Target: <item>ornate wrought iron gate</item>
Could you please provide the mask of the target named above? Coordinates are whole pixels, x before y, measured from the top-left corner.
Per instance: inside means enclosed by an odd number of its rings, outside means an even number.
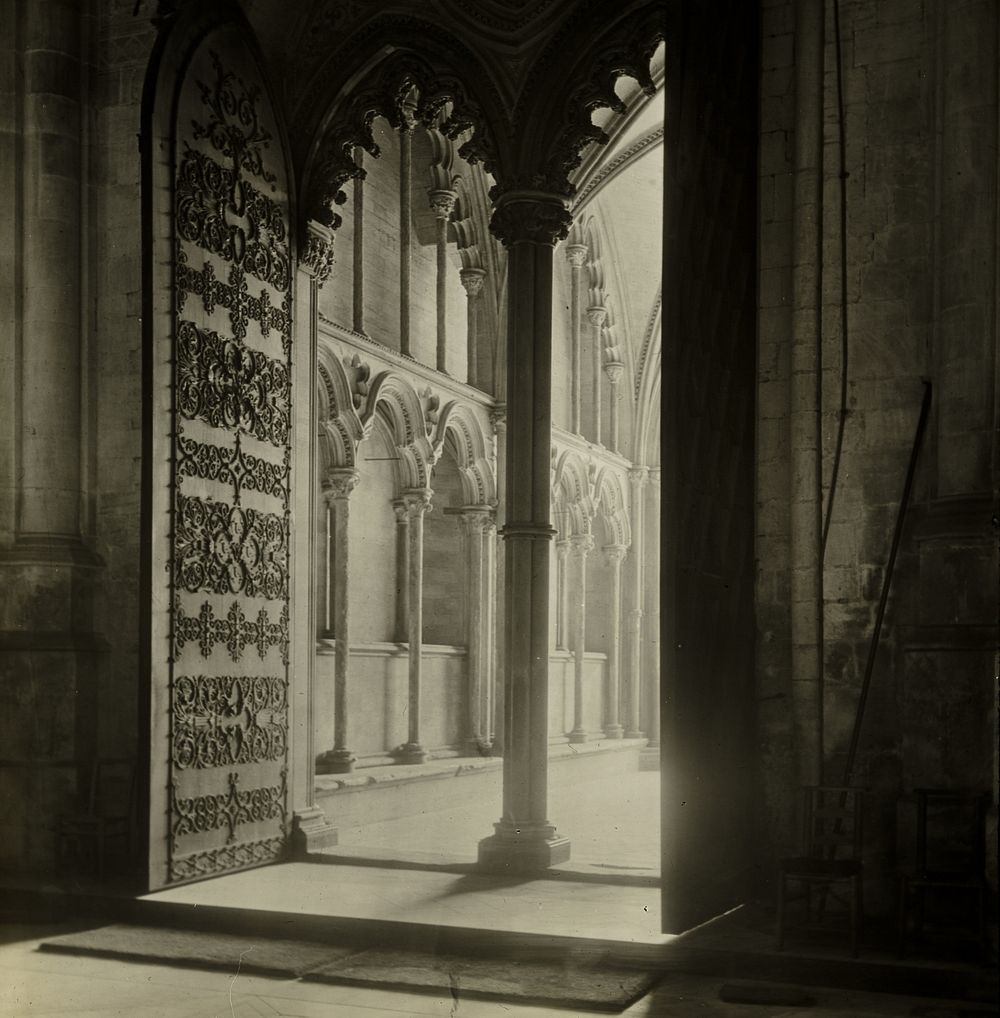
[[[151,347],[152,475],[150,485],[152,620],[150,634],[151,692],[150,882],[155,886],[269,862],[283,853],[288,821],[288,720],[292,254],[287,172],[281,135],[255,60],[235,25],[215,27],[195,46],[177,87],[169,144],[161,135],[162,182],[170,177],[169,232],[172,245],[172,279],[154,251],[154,287],[170,289],[170,305],[154,324]],[[162,193],[156,200],[163,216],[168,206]]]

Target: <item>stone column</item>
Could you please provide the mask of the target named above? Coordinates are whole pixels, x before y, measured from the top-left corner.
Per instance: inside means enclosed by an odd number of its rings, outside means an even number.
[[[357,176],[353,182],[354,197],[353,274],[353,330],[361,334],[365,334],[364,310],[365,306],[364,267],[364,217],[365,209],[363,176]],[[355,162],[363,168],[365,152],[359,145],[354,151]]]
[[[565,253],[571,268],[570,326],[571,330],[571,431],[575,434],[582,434],[581,414],[582,410],[582,361],[581,338],[581,301],[582,271],[588,252],[588,246],[581,244],[572,244],[565,247]]]
[[[411,355],[410,333],[410,280],[411,258],[411,223],[412,219],[411,198],[412,134],[415,125],[410,114],[404,109],[404,120],[400,130],[400,302],[400,352],[405,355]]]
[[[465,531],[467,558],[467,666],[468,677],[467,690],[468,699],[466,749],[468,755],[481,755],[488,737],[482,727],[485,688],[486,658],[489,642],[484,623],[485,614],[484,609],[484,531],[491,510],[486,505],[464,508],[459,515]]]
[[[499,872],[533,872],[569,858],[569,840],[558,836],[547,815],[549,638],[549,558],[554,529],[551,524],[551,411],[553,246],[568,233],[569,217],[561,198],[537,192],[508,192],[499,198],[491,228],[508,249],[507,440],[506,522],[504,527],[506,588],[503,813],[493,835],[479,843],[480,866]]]
[[[643,689],[642,674],[642,623],[644,612],[644,572],[646,553],[644,526],[644,491],[649,473],[648,468],[640,466],[631,468],[628,473],[632,506],[630,564],[631,593],[628,620],[628,653],[627,702],[628,706],[625,737],[630,739],[641,738]]]
[[[624,370],[624,364],[617,361],[607,363],[604,369],[610,384],[609,407],[609,446],[612,452],[620,453],[619,432],[619,401],[620,395],[619,386]]]
[[[660,594],[659,557],[660,543],[659,536],[661,532],[660,512],[661,485],[659,468],[651,468],[649,476],[649,489],[650,497],[649,514],[650,518],[646,535],[650,538],[644,558],[645,566],[645,578],[649,609],[645,627],[648,637],[649,656],[647,672],[649,676],[650,710],[647,727],[649,735],[648,747],[654,748],[660,745],[660,706],[662,697],[660,686]],[[647,553],[655,548],[655,555]]]
[[[504,679],[506,672],[506,584],[502,530],[506,517],[504,501],[506,489],[506,404],[499,403],[489,412],[494,439],[498,500],[496,508],[493,556],[494,560],[494,650],[493,659],[494,677],[493,688],[494,696],[492,720],[494,742],[498,755],[503,755],[505,730],[504,707],[505,702]]]
[[[557,563],[557,611],[556,644],[558,650],[569,650],[568,630],[569,618],[569,598],[570,588],[567,571],[570,547],[569,538],[556,541]]]
[[[317,618],[313,596],[316,569],[321,563],[325,574],[329,564],[313,555],[312,539],[316,525],[315,513],[321,509],[315,498],[322,485],[317,475],[316,420],[316,396],[319,290],[330,275],[334,264],[334,234],[327,228],[310,220],[301,245],[294,312],[295,340],[300,354],[293,364],[295,390],[301,400],[293,420],[292,471],[302,489],[309,492],[308,510],[292,534],[294,561],[310,563],[310,569],[292,571],[294,603],[297,607],[289,622],[292,660],[289,712],[290,724],[297,733],[291,747],[290,782],[292,805],[291,853],[294,858],[337,844],[337,832],[315,800],[316,746],[313,720],[315,715],[314,673]]]
[[[611,568],[611,597],[609,631],[607,698],[607,708],[604,732],[608,739],[622,739],[623,727],[621,723],[621,693],[620,670],[621,648],[621,597],[622,585],[621,580],[622,566],[627,550],[624,545],[611,545],[604,549]]]
[[[323,483],[324,495],[331,517],[331,541],[333,553],[332,597],[333,603],[332,615],[334,636],[336,642],[334,684],[334,747],[320,755],[316,763],[317,773],[348,773],[352,771],[355,758],[348,747],[349,706],[348,701],[348,682],[350,658],[349,519],[349,498],[359,479],[358,473],[352,469],[334,468],[329,471]]]
[[[592,306],[587,309],[586,313],[592,328],[592,367],[593,371],[592,390],[592,441],[597,445],[602,445],[602,385],[601,381],[603,364],[603,327],[607,317],[607,309],[602,306]]]
[[[584,665],[586,646],[586,599],[587,577],[586,566],[587,556],[594,546],[593,536],[589,533],[572,536],[571,541],[573,553],[577,566],[577,597],[575,603],[573,650],[574,654],[574,726],[568,737],[571,743],[581,743],[588,740],[589,735],[584,723],[583,713],[584,699]]]
[[[410,517],[404,500],[396,499],[392,504],[396,517],[396,583],[395,640],[399,643],[407,643],[409,638],[409,584],[408,580],[410,551]]]
[[[81,316],[81,226],[84,210],[81,188],[82,160],[81,58],[84,28],[79,5],[39,1],[19,6],[24,52],[22,72],[22,138],[21,261],[22,265],[19,422],[17,541],[29,561],[31,544],[41,548],[35,581],[51,595],[64,582],[65,566],[55,571],[52,562],[91,561],[81,542],[83,478],[81,464],[87,453],[81,442],[81,326],[88,316]],[[15,622],[13,628],[48,629],[48,620],[36,619]],[[20,600],[12,591],[11,608]]]
[[[429,192],[430,205],[435,215],[436,229],[436,367],[439,372],[447,373],[447,278],[448,274],[447,251],[447,227],[457,199],[456,191],[445,189],[436,189]]]
[[[461,269],[460,279],[467,295],[467,382],[471,385],[476,385],[479,379],[477,370],[478,354],[478,320],[479,298],[487,271],[481,268],[470,267]]]
[[[423,572],[423,525],[424,515],[431,507],[429,490],[413,490],[404,493],[402,500],[409,518],[408,605],[409,677],[408,690],[408,739],[396,755],[400,763],[423,763],[426,759],[426,753],[420,740],[421,677],[422,655],[422,594]]]
[[[487,637],[487,645],[485,665],[485,694],[482,701],[482,716],[481,729],[485,743],[492,749],[496,742],[495,709],[497,698],[497,613],[496,609],[497,573],[496,566],[497,526],[493,513],[485,518],[483,535],[485,566],[484,594],[485,630]]]

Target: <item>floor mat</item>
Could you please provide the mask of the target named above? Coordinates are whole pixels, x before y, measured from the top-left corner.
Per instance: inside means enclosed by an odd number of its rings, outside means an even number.
[[[117,924],[51,939],[40,944],[39,950],[165,964],[188,966],[294,978],[313,968],[330,964],[351,954],[354,949],[300,941],[188,930]]]
[[[560,1007],[593,1010],[621,1011],[646,993],[659,977],[659,973],[625,967],[602,958],[580,962],[492,958],[381,949],[366,950],[304,974],[303,980],[342,984],[449,993],[457,1003],[464,997],[497,999]]]

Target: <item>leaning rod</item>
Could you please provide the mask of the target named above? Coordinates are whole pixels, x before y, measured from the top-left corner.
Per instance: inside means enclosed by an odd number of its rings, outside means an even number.
[[[915,473],[917,461],[925,430],[931,404],[932,384],[926,378],[923,383],[925,387],[921,407],[897,518],[870,645],[858,706],[844,770],[843,786],[848,787],[852,776],[869,691],[896,558],[901,538]]]

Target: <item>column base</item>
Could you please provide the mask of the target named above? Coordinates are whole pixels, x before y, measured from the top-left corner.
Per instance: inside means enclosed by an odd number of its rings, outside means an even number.
[[[586,742],[590,740],[590,733],[584,730],[573,729],[567,736],[569,742],[572,743],[577,744]]]
[[[492,747],[489,742],[481,738],[470,738],[464,741],[463,751],[466,756],[475,757],[488,757],[492,755]]]
[[[624,738],[629,739],[641,739],[645,737],[645,734],[637,728],[628,728],[624,734]]]
[[[296,810],[293,815],[292,828],[288,843],[290,856],[294,859],[302,859],[311,853],[338,845],[338,833],[336,828],[328,822],[324,813],[319,807],[312,806],[301,810]]]
[[[317,774],[343,774],[353,772],[356,757],[348,750],[329,750],[319,755],[316,760],[315,770]]]
[[[423,747],[418,743],[407,743],[391,751],[390,755],[400,764],[421,764],[425,762],[427,758],[427,754]]]
[[[618,724],[607,725],[604,731],[605,738],[613,740],[623,739],[624,733],[623,725]]]
[[[570,839],[557,835],[554,825],[527,822],[519,823],[503,820],[494,825],[496,833],[480,841],[478,849],[478,868],[483,872],[508,874],[532,873],[568,861],[571,853]]]

